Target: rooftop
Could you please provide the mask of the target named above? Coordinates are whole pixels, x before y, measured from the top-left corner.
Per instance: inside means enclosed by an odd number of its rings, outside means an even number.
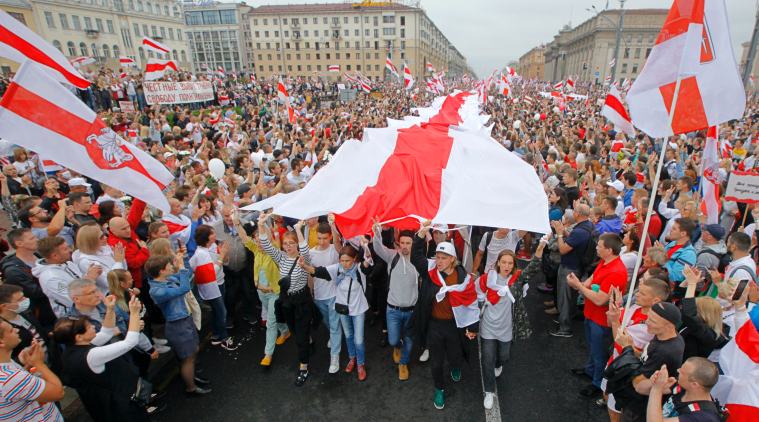
[[[0,0],[0,5],[10,7],[22,8],[27,9],[31,9],[31,4],[25,0]]]
[[[249,13],[258,14],[298,13],[310,13],[315,14],[333,12],[346,12],[386,10],[389,11],[419,10],[418,8],[407,6],[403,4],[397,3],[390,4],[389,2],[375,2],[375,4],[384,4],[380,5],[362,6],[361,3],[333,3],[311,4],[268,5],[263,5],[252,9]]]

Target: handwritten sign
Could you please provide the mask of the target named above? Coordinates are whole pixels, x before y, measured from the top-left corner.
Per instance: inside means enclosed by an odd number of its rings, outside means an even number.
[[[196,81],[192,82],[144,82],[143,86],[146,102],[149,104],[174,104],[209,101],[214,99],[213,88],[210,81]]]
[[[122,112],[129,113],[134,113],[135,111],[134,104],[130,101],[119,101],[119,107]]]
[[[726,200],[745,203],[759,203],[759,174],[740,171],[733,171],[730,175],[725,195]]]

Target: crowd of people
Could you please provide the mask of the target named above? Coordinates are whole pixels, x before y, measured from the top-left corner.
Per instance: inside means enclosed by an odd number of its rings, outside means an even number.
[[[171,209],[165,214],[107,185],[65,168],[49,171],[32,152],[14,148],[0,174],[3,208],[12,222],[0,267],[0,366],[0,420],[63,420],[56,405],[66,385],[76,390],[89,414],[97,421],[146,420],[165,407],[147,379],[151,363],[162,354],[175,354],[187,397],[212,395],[211,383],[195,368],[203,331],[210,331],[210,346],[233,352],[241,345],[229,332],[238,324],[262,325],[266,340],[259,361],[264,368],[275,364],[275,352],[293,336],[298,360],[293,384],[300,387],[309,381],[314,329],[328,331],[329,373],[355,372],[358,381],[367,381],[371,372],[365,353],[366,320],[377,321],[401,382],[410,379],[413,360],[428,361],[434,383],[433,406],[445,408],[447,382],[460,382],[464,358],[480,347],[485,409],[494,407],[497,380],[510,356],[512,342],[534,336],[529,319],[551,318],[557,326],[546,334],[558,341],[575,335],[576,320],[583,320],[588,363],[570,372],[589,381],[579,394],[607,409],[610,421],[669,420],[718,422],[725,412],[709,395],[719,376],[719,354],[758,302],[757,272],[759,207],[722,199],[718,222],[708,224],[699,200],[705,132],[688,133],[663,142],[640,134],[630,139],[609,126],[598,113],[606,87],[576,84],[587,100],[541,96],[551,85],[518,79],[509,98],[492,91],[482,107],[494,125],[491,137],[532,165],[542,180],[550,206],[551,233],[532,233],[505,227],[470,227],[469,235],[424,221],[418,231],[401,231],[376,222],[369,235],[344,240],[332,214],[301,221],[265,212],[244,212],[239,209],[272,196],[302,189],[332,158],[343,143],[362,138],[363,128],[382,127],[428,103],[437,93],[404,90],[393,80],[375,83],[373,92],[346,103],[336,101],[337,84],[311,78],[286,78],[297,118],[292,123],[277,102],[276,80],[258,80],[245,73],[214,77],[215,101],[188,105],[146,105],[138,73],[122,78],[105,68],[85,73],[94,83],[79,95],[115,132],[151,154],[176,176],[166,193]],[[722,157],[720,175],[724,185],[732,170],[755,171],[759,150],[759,103],[751,96],[744,119],[723,125],[721,136],[729,147]],[[545,294],[545,315],[528,315],[526,295]],[[210,176],[208,162],[216,157],[226,164],[224,178]],[[651,192],[659,154],[666,154],[658,190]],[[473,80],[447,80],[448,89],[473,89]],[[474,318],[459,307],[475,298],[480,307]],[[132,102],[135,113],[113,107],[120,101]],[[651,201],[655,210],[644,234],[644,221]],[[179,80],[208,77],[180,72]],[[349,361],[340,362],[344,342]]]

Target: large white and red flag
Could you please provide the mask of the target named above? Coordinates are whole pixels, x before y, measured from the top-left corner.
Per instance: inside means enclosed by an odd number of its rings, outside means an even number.
[[[410,90],[413,86],[415,82],[410,69],[406,63],[404,63],[404,86],[406,90]]]
[[[61,52],[27,27],[4,11],[0,9],[0,56],[11,60],[15,62],[22,63],[27,60],[36,62],[44,66],[58,80],[75,86],[82,89],[88,88],[91,82],[84,78],[65,57]]]
[[[142,41],[142,45],[146,48],[155,52],[163,54],[169,54],[170,50],[167,46],[149,37],[144,36]]]
[[[620,94],[615,86],[611,86],[607,95],[601,111],[601,114],[614,124],[614,127],[631,137],[635,137],[635,129],[622,101]]]
[[[291,194],[281,203],[274,205],[274,213],[300,219],[334,212],[341,232],[347,238],[370,232],[373,218],[400,229],[413,229],[419,226],[419,219],[430,219],[436,223],[506,227],[543,233],[548,232],[547,201],[539,178],[531,166],[483,133],[483,117],[479,113],[476,96],[466,92],[447,96],[433,115],[429,109],[419,109],[419,116],[430,116],[404,128],[366,128],[362,141],[349,140],[344,143],[327,166],[320,170],[303,189]],[[486,179],[492,181],[486,184],[476,182]],[[498,192],[511,192],[504,196]]]
[[[125,56],[120,56],[119,58],[119,62],[121,66],[136,66],[136,64],[135,60],[129,57]]]
[[[392,62],[392,61],[389,56],[386,59],[386,68],[391,74],[397,78],[399,78],[399,75],[396,67]]]
[[[93,58],[88,56],[80,56],[70,60],[70,63],[76,68],[87,65],[95,63],[97,61]]]
[[[705,129],[733,119],[741,118],[745,108],[746,98],[736,63],[731,42],[724,0],[675,0],[662,29],[640,75],[633,84],[627,96],[631,116],[635,126],[654,138]],[[672,110],[678,79],[680,83],[674,110]],[[670,113],[673,121],[670,127]]]
[[[729,412],[728,422],[754,422],[759,420],[759,330],[759,306],[754,306],[749,313],[749,317],[745,322],[739,321],[736,313],[735,323],[737,328],[734,336],[721,350],[719,354],[719,362],[722,373],[717,384],[711,391],[712,396],[725,406]]]
[[[144,80],[149,81],[156,80],[162,78],[168,70],[178,71],[178,68],[174,61],[170,60],[164,60],[160,59],[150,58],[147,63],[144,75]]]
[[[159,162],[137,147],[125,142],[76,96],[50,76],[37,64],[27,61],[21,67],[0,102],[0,137],[27,148],[64,166],[129,194],[165,211],[169,212],[169,205],[162,191],[173,179],[173,175]]]
[[[506,97],[510,96],[511,88],[510,84],[508,80],[507,74],[502,74],[500,79],[499,90]]]
[[[708,129],[702,160],[702,195],[701,208],[706,217],[707,224],[717,224],[720,210],[720,182],[718,146],[719,132],[718,127],[713,126]]]
[[[339,73],[340,71],[340,65],[334,64],[336,65],[329,65],[328,67],[328,71],[330,72],[334,72]]]
[[[286,87],[281,77],[280,78],[277,85],[277,89],[278,97],[285,105],[288,117],[288,121],[291,123],[295,123],[296,119],[289,95]]]

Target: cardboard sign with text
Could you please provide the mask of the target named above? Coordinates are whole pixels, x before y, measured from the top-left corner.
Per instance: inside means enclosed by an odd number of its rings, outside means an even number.
[[[134,113],[135,111],[134,104],[130,101],[120,101],[118,102],[120,110],[125,113]]]
[[[730,175],[725,195],[725,200],[746,203],[759,203],[759,174],[740,171],[733,171]]]

